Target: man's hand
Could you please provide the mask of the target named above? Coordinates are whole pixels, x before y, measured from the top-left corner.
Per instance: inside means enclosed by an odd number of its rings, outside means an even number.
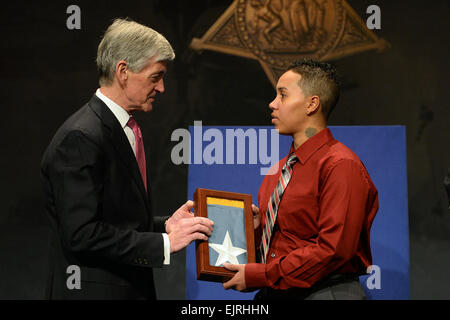
[[[172,216],[167,220],[166,225],[166,232],[169,234],[172,230],[175,225],[182,219],[187,218],[193,218],[194,216],[192,212],[191,211],[194,205],[193,201],[189,200],[184,204],[172,214]]]
[[[177,252],[183,249],[193,241],[198,240],[208,240],[208,236],[212,235],[213,221],[203,217],[195,217],[190,211],[193,206],[193,201],[188,201],[183,205],[167,220],[166,227],[166,231],[168,235],[170,243],[170,249],[171,253]]]
[[[252,205],[253,219],[254,229],[257,229],[259,227],[261,220],[261,215],[259,213],[259,208],[253,204]]]
[[[227,282],[223,283],[223,287],[227,290],[231,288],[235,290],[242,291],[246,289],[245,276],[245,264],[234,264],[224,263],[224,267],[229,270],[233,271],[237,271],[237,272],[232,279],[231,279]]]

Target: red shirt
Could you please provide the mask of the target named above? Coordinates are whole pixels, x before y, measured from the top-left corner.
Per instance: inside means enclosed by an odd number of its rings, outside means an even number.
[[[366,274],[366,269],[372,262],[370,243],[370,229],[378,208],[378,193],[366,169],[356,154],[333,137],[330,131],[327,127],[306,141],[295,152],[299,160],[294,165],[291,179],[281,199],[266,264],[256,263],[247,264],[245,270],[245,279],[247,288],[270,287],[277,289],[287,289],[293,287],[309,287],[319,280],[329,275],[351,273]],[[255,240],[257,251],[261,242],[262,227],[265,221],[265,215],[270,197],[278,181],[281,170],[287,159],[287,156],[278,163],[278,173],[266,176],[259,190],[258,199],[262,222],[255,234]],[[290,153],[294,150],[292,145]]]

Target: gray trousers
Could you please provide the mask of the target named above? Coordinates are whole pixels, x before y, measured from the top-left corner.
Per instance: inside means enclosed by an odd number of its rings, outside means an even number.
[[[310,288],[293,288],[286,290],[277,290],[270,288],[263,288],[255,295],[255,300],[365,300],[365,292],[357,276],[338,276],[334,278],[329,278],[314,285]]]
[[[351,280],[353,281],[344,282],[332,285],[316,291],[307,296],[305,300],[365,300],[365,294],[364,290],[362,286],[358,280]]]

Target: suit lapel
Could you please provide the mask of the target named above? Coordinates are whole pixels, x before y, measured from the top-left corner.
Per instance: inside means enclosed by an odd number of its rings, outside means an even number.
[[[137,161],[129,142],[119,122],[114,115],[104,103],[95,95],[90,100],[89,104],[91,108],[97,115],[109,130],[113,146],[125,165],[128,169],[129,173],[138,187],[149,211],[149,207],[148,196],[143,183]]]

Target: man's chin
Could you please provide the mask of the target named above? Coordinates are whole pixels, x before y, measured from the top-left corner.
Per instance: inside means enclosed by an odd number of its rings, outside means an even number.
[[[142,106],[142,110],[145,112],[148,112],[152,111],[153,108],[152,103],[148,103]]]

